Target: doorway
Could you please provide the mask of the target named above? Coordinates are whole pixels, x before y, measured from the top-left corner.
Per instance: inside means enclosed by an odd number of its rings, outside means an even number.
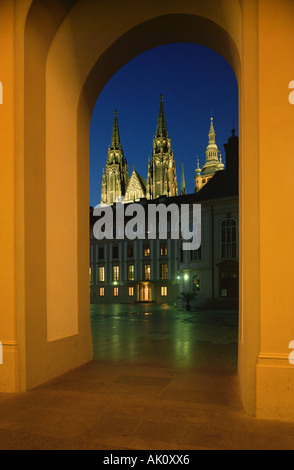
[[[140,285],[140,301],[145,302],[151,302],[152,300],[152,288],[150,284],[148,284],[144,283]]]
[[[232,260],[228,260],[223,262],[218,265],[219,269],[219,294],[221,298],[233,298],[238,299],[239,281],[239,274],[238,276],[239,271],[238,262]]]

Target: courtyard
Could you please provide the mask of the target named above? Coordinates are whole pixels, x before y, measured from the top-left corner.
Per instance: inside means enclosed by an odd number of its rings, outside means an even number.
[[[219,311],[215,310],[193,310],[189,312],[168,304],[137,303],[133,304],[91,304],[91,320],[94,357],[100,360],[106,360],[115,363],[119,362],[141,366],[151,366],[173,368],[180,370],[224,370],[237,371],[238,337],[238,312],[234,310]]]
[[[294,423],[261,420],[245,415],[241,404],[237,368],[238,322],[238,312],[205,310],[188,312],[169,305],[139,304],[103,304],[91,306],[91,318],[94,359],[79,367],[22,394],[0,394],[0,449],[79,450],[100,450],[99,454],[91,454],[100,464],[108,455],[120,456],[123,451],[135,456],[137,451],[181,451],[191,460],[193,450],[294,449]]]

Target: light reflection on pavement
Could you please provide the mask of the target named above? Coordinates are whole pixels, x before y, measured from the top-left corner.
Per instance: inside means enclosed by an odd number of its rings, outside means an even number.
[[[187,312],[166,304],[158,305],[145,303],[147,304],[91,304],[91,318],[94,358],[114,362],[118,362],[182,369],[237,370],[238,333],[238,311],[209,311],[203,310]]]

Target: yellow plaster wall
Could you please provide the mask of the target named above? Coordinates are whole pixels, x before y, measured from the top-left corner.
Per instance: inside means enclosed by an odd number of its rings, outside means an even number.
[[[294,37],[293,21],[294,15],[294,3],[290,0],[275,1],[271,0],[259,0],[259,94],[260,124],[259,129],[260,149],[260,302],[261,344],[257,370],[257,415],[266,418],[275,417],[285,419],[294,420],[294,366],[289,363],[289,342],[294,339],[293,275],[294,255],[293,245],[294,223],[293,211],[294,195],[293,185],[294,162],[294,141],[293,137],[294,121],[294,106],[289,103],[289,82],[294,79],[294,55],[293,51]],[[278,172],[284,175],[277,185],[272,183]]]
[[[15,229],[16,225],[15,214],[15,166],[14,155],[15,151],[14,144],[14,36],[14,11],[12,2],[7,0],[0,3],[0,49],[1,53],[0,70],[0,79],[3,89],[3,100],[0,106],[0,209],[1,216],[0,247],[0,340],[3,346],[3,364],[0,364],[0,390],[6,392],[18,391],[18,347],[16,339],[15,271]]]
[[[48,55],[46,67],[46,150],[46,214],[48,222],[46,226],[46,252],[47,340],[51,341],[78,334],[78,308],[77,297],[78,293],[77,262],[77,189],[76,124],[77,96],[75,84],[76,72],[76,58],[74,50],[66,45],[57,54],[51,53],[52,47]]]
[[[83,274],[85,268],[78,273],[78,251],[83,253],[84,265],[88,265],[88,218],[84,217],[81,238],[77,232],[78,204],[79,197],[77,193],[78,181],[76,167],[77,165],[75,151],[70,151],[75,145],[75,131],[65,160],[59,160],[60,153],[46,153],[47,144],[64,146],[68,140],[63,141],[62,127],[66,129],[67,120],[62,122],[56,134],[52,135],[46,128],[47,89],[46,76],[46,62],[50,46],[58,28],[66,16],[68,10],[47,0],[40,2],[33,2],[27,18],[24,31],[24,182],[25,242],[25,331],[26,353],[26,389],[31,388],[51,378],[92,359],[92,348],[90,324],[89,290],[88,273],[86,285]],[[65,179],[64,184],[60,184],[60,179],[66,170],[66,163],[71,178]],[[76,125],[76,109],[71,117],[71,127]],[[56,268],[53,278],[50,268],[53,264]],[[61,94],[60,87],[55,89],[55,95]],[[61,115],[67,118],[67,106]],[[83,184],[83,191],[87,191],[87,184]],[[67,315],[72,306],[71,316]],[[72,256],[68,257],[69,249]],[[74,220],[69,220],[70,214]],[[58,120],[58,116],[52,116]]]
[[[254,415],[256,402],[256,363],[259,350],[259,252],[260,245],[259,234],[259,145],[258,72],[258,3],[253,0],[245,0],[241,2],[242,8],[242,47],[241,51],[242,63],[241,76],[239,82],[239,198],[239,220],[240,228],[239,232],[240,262],[239,292],[240,296],[239,303],[239,341],[238,350],[239,376],[243,403],[246,413]]]

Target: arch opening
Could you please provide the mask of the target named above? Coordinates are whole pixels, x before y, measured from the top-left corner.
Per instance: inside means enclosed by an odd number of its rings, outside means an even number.
[[[215,110],[214,117],[218,148],[218,159],[223,151],[223,143],[227,141],[232,125],[232,116],[238,116],[238,93],[235,77],[229,64],[215,52],[205,47],[188,43],[174,43],[149,50],[129,62],[112,77],[99,96],[92,115],[90,139],[90,205],[100,204],[100,194],[102,178],[102,166],[104,172],[113,124],[113,109],[119,130],[119,138],[132,180],[128,181],[132,187],[135,170],[143,182],[148,180],[147,169],[152,139],[156,127],[159,98],[162,91],[168,133],[170,137],[177,178],[177,194],[180,194],[181,165],[184,161],[187,193],[193,196],[195,184],[196,155],[201,155],[201,166],[204,166],[209,127],[211,123],[211,109]],[[111,332],[117,334],[123,326],[118,319],[115,331],[106,327],[106,322],[111,320],[112,313],[116,319],[119,307],[123,318],[132,318],[134,305],[139,310],[147,308],[157,316],[165,312],[158,307],[164,303],[169,305],[170,327],[180,333],[180,328],[174,326],[177,312],[185,310],[179,298],[182,291],[194,292],[195,297],[192,302],[192,310],[201,310],[204,317],[204,308],[210,307],[211,313],[219,312],[218,322],[233,323],[232,343],[238,341],[238,259],[237,240],[222,242],[220,216],[233,211],[238,217],[238,161],[236,167],[235,195],[228,201],[223,199],[224,208],[220,206],[228,182],[219,183],[219,207],[213,215],[214,234],[210,233],[211,207],[215,202],[207,195],[198,201],[204,203],[202,235],[206,239],[199,252],[184,253],[183,260],[178,264],[177,242],[150,241],[147,236],[144,241],[96,240],[93,235],[90,241],[90,279],[92,327],[94,354],[96,358],[106,357],[105,347],[100,351],[99,342],[104,345],[106,335],[112,345]],[[139,357],[142,344],[137,344],[136,338],[142,335],[132,330],[135,337],[121,343],[121,358],[119,359],[117,344],[115,356],[118,360],[126,356],[131,343],[131,361]],[[237,366],[237,354],[235,349],[231,355],[227,355],[227,364]],[[112,176],[116,172],[109,167],[105,174],[111,191]],[[114,262],[119,270],[119,277],[113,282],[112,270]],[[212,238],[215,247],[213,257],[207,242]],[[186,356],[186,363],[193,363],[191,351]],[[167,275],[162,278],[160,268],[165,266]],[[135,202],[146,196],[143,189]],[[156,253],[165,252],[166,258],[157,257]],[[148,258],[144,257],[144,246],[148,247]],[[146,341],[149,345],[152,341],[148,336],[146,328]],[[148,318],[151,325],[155,317],[150,314]],[[128,330],[120,333],[125,339],[128,335]],[[100,326],[99,308],[103,312]],[[178,344],[171,338],[179,354]],[[146,323],[146,316],[141,315],[142,322]],[[110,346],[109,359],[113,356]],[[239,157],[237,153],[228,157]],[[207,325],[213,327],[208,318]],[[175,75],[174,83],[170,75]],[[153,302],[145,307],[145,302]],[[117,253],[113,257],[114,247]],[[236,237],[238,232],[233,228]],[[155,70],[156,78],[152,78]],[[197,78],[198,72],[202,78]]]
[[[237,31],[241,31],[241,14],[236,2],[224,2],[224,12],[217,11],[216,16],[203,11],[203,4],[188,6],[185,13],[175,13],[173,7],[165,14],[151,12],[148,8],[142,18],[132,17],[125,23],[116,24],[117,29],[107,31],[101,22],[103,18],[94,2],[71,2],[70,8],[56,19],[44,42],[36,44],[34,37],[37,14],[27,29],[25,55],[25,112],[28,116],[25,128],[25,140],[26,230],[33,237],[27,237],[27,250],[26,273],[35,272],[31,280],[27,277],[26,309],[27,313],[26,330],[26,360],[31,366],[26,378],[28,388],[70,368],[80,364],[91,357],[91,337],[88,318],[89,308],[88,223],[89,209],[89,131],[92,112],[99,93],[112,75],[123,65],[143,51],[164,44],[175,42],[199,43],[220,53],[232,67],[240,87],[241,75],[241,38]],[[67,260],[67,268],[61,267],[64,275],[73,267],[65,288],[60,292],[56,283],[56,268],[61,256]],[[46,217],[36,225],[35,214],[44,210],[46,206]],[[40,352],[39,357],[46,358],[47,368],[36,361],[36,348]],[[31,79],[35,74],[40,83],[38,90],[34,89]],[[65,299],[71,296],[74,300],[73,308],[66,304]],[[69,182],[65,186],[61,183],[64,177]],[[37,170],[38,182],[33,180]],[[74,350],[75,354],[69,358],[69,352]],[[72,238],[67,237],[71,228]],[[58,179],[53,178],[57,171]]]

